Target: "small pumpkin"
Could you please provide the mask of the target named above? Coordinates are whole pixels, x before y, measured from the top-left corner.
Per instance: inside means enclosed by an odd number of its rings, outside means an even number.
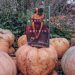
[[[7,53],[0,51],[0,75],[16,75],[17,73],[16,67],[15,64],[11,58]]]
[[[20,47],[27,43],[27,39],[26,35],[23,35],[19,37],[18,40],[18,47]]]
[[[67,50],[70,46],[69,41],[67,39],[63,38],[53,38],[51,39],[50,40],[50,44],[54,46],[57,52],[59,58],[61,58],[63,55]]]
[[[41,48],[39,49],[34,47],[28,46],[27,44],[22,46],[17,50],[16,55],[16,57],[17,65],[20,71],[25,75],[46,75],[50,72],[52,72],[56,65],[57,61],[57,55],[56,51],[54,47],[50,45],[50,47],[48,48]]]
[[[9,30],[5,29],[1,29],[0,27],[0,38],[2,38],[6,40],[9,44],[11,46],[14,42],[15,37],[13,33]]]

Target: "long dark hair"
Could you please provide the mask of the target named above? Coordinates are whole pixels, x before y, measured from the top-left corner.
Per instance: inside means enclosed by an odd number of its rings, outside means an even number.
[[[38,14],[40,17],[43,13],[43,8],[39,8],[38,10]]]

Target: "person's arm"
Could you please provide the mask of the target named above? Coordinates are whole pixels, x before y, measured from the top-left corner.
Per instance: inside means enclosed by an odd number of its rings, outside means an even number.
[[[40,34],[44,24],[44,21],[42,21],[41,24],[39,31],[39,32],[36,38],[38,38]]]
[[[32,22],[32,27],[34,31],[35,29],[34,22]]]
[[[44,14],[42,15],[41,24],[38,35],[37,34],[37,38],[38,38],[40,34],[44,24],[44,20],[45,16]]]
[[[31,23],[33,30],[35,30],[34,21],[34,16],[32,16],[31,19]]]
[[[36,36],[35,27],[33,15],[31,18],[32,28],[34,32],[35,37]]]

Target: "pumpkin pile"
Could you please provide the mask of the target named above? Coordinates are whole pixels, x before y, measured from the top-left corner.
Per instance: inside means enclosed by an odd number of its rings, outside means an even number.
[[[70,45],[69,41],[65,38],[51,38],[49,41],[52,46],[54,46],[57,52],[58,56],[58,58],[62,58],[63,55],[67,50],[70,46]],[[26,35],[23,35],[19,37],[18,40],[17,45],[18,43],[18,47],[20,47],[26,44],[27,43],[27,39]]]
[[[27,39],[26,35],[23,35],[18,38],[18,42],[17,43],[19,48],[18,49],[16,53],[16,58],[18,67],[21,72],[25,75],[41,75],[39,74],[44,75],[48,75],[48,73],[52,72],[52,75],[58,75],[58,73],[57,73],[54,71],[53,71],[55,67],[55,66],[59,67],[60,63],[57,62],[60,62],[56,60],[58,60],[58,58],[62,58],[62,57],[66,51],[67,51],[70,46],[70,45],[69,41],[65,38],[51,38],[50,41],[50,47],[48,48],[40,48],[40,49],[33,47],[28,46],[27,43]],[[49,65],[49,60],[51,65],[49,69],[49,66],[46,64],[48,63]],[[47,57],[47,56],[50,57],[50,61]],[[57,61],[56,62],[52,60],[54,59]],[[43,61],[41,60],[44,59]],[[48,55],[47,53],[48,51]],[[45,69],[46,67],[46,71]]]
[[[66,39],[65,38],[51,38],[49,42],[50,42],[49,48],[36,48],[36,47],[32,47],[27,44],[27,38],[26,35],[23,35],[19,37],[17,41],[18,48],[17,51],[15,52],[15,48],[12,47],[13,44],[14,44],[15,37],[13,34],[10,30],[7,30],[7,29],[0,29],[0,58],[1,60],[0,60],[0,63],[1,63],[0,68],[2,68],[3,67],[3,69],[1,69],[1,72],[0,73],[1,73],[1,75],[6,75],[7,74],[7,75],[16,75],[17,74],[17,71],[16,71],[16,66],[18,69],[17,70],[19,70],[23,75],[48,75],[49,73],[50,75],[58,75],[57,71],[56,71],[56,67],[59,67],[59,64],[61,64],[61,63],[58,63],[58,59],[64,57],[65,52],[68,50],[69,47],[70,47],[70,44],[69,41]],[[13,52],[15,52],[16,57],[12,57],[12,56],[11,57],[8,54],[12,54]],[[9,63],[11,65],[8,67],[8,69],[6,68]],[[3,69],[5,70],[5,73],[3,72]],[[63,62],[63,59],[62,59],[62,62]],[[5,64],[5,62],[8,62]],[[63,66],[63,63],[62,63],[62,66]],[[2,64],[2,62],[4,63]],[[10,71],[8,72],[8,70]],[[62,68],[63,69],[63,67]],[[5,73],[7,73],[5,74]],[[3,60],[3,61],[2,60]],[[4,61],[4,62],[3,61]],[[64,70],[63,70],[64,71]]]

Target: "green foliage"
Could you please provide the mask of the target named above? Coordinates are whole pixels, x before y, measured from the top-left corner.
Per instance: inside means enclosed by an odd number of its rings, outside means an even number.
[[[65,30],[66,31],[58,29],[57,27],[51,26],[50,29],[51,34],[50,35],[51,38],[59,37],[68,38],[66,39],[71,39],[71,37],[70,32]]]
[[[27,10],[26,21],[27,19],[27,25],[30,25],[31,24],[30,19],[34,12],[34,10]]]
[[[31,9],[30,10],[28,9],[26,10],[27,12],[24,11],[20,11],[20,12],[14,12],[13,14],[12,10],[9,9],[8,10],[6,9],[6,10],[0,11],[0,28],[5,28],[5,29],[8,29],[11,30],[15,34],[15,36],[20,36],[20,35],[23,35],[25,31],[25,27],[26,25],[30,25],[31,22],[29,21],[30,20],[30,18],[34,11],[34,10],[31,10]],[[52,39],[53,37],[64,37],[70,39],[71,38],[71,36],[68,31],[67,31],[66,30],[64,31],[64,30],[62,31],[61,30],[55,27],[52,24],[50,30],[51,32],[50,32],[50,36]],[[49,19],[48,7],[45,8],[45,14],[46,14],[46,17],[45,17],[46,19],[45,19],[45,24],[47,24],[48,23],[49,24],[48,22],[47,19]],[[61,22],[61,23],[64,23],[64,22]],[[19,1],[19,0],[18,0]],[[19,5],[20,5],[20,4]],[[7,10],[7,11],[6,11]]]
[[[0,14],[0,28],[8,29],[12,31],[15,35],[15,36],[22,35],[25,31],[25,27],[27,23],[25,15],[23,12],[19,13],[16,13],[14,14],[10,12],[3,12],[1,13]]]

